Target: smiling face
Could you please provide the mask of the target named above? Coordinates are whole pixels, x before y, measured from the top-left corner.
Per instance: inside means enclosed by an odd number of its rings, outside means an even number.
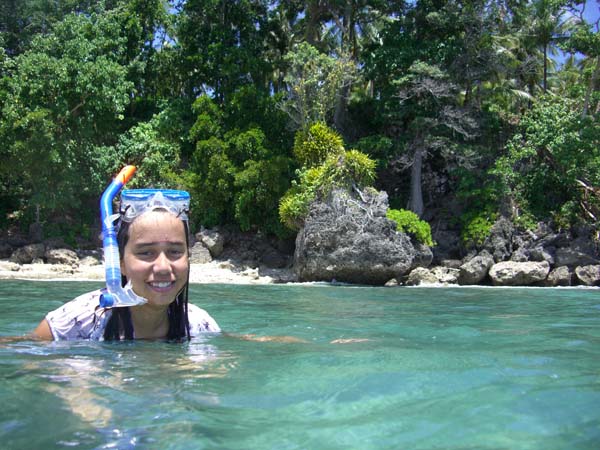
[[[121,267],[122,274],[131,282],[135,293],[147,299],[149,305],[160,306],[168,306],[176,297],[188,280],[189,261],[185,228],[183,222],[170,213],[162,211],[150,211],[136,218],[131,224],[128,231],[129,237],[122,254]]]

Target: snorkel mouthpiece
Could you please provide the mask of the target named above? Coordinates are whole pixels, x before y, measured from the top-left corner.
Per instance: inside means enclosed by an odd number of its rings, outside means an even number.
[[[118,193],[134,174],[136,170],[135,166],[130,165],[123,168],[104,192],[101,198],[100,207],[102,226],[104,260],[105,268],[106,290],[100,297],[100,307],[112,307],[133,306],[143,304],[147,302],[144,298],[138,296],[133,291],[130,282],[123,288],[121,282],[120,257],[117,239],[117,230],[114,224],[119,215],[113,215],[112,203],[114,198]]]

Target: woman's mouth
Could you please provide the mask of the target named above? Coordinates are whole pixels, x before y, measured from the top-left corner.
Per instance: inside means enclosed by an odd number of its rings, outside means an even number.
[[[174,281],[161,281],[159,282],[150,282],[148,283],[152,289],[156,291],[163,292],[167,291],[175,284]]]

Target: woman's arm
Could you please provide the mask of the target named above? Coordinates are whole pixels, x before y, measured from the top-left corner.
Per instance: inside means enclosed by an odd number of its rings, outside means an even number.
[[[35,329],[33,332],[24,335],[18,336],[8,336],[0,337],[0,344],[6,344],[24,341],[37,340],[41,340],[50,341],[54,340],[53,336],[48,323],[46,319],[44,318]]]
[[[48,321],[44,318],[35,329],[33,333],[34,338],[41,340],[54,340]]]

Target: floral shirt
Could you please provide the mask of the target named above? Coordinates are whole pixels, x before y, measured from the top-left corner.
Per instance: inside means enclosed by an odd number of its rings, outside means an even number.
[[[103,341],[104,330],[112,313],[111,308],[101,308],[98,301],[103,290],[97,290],[82,295],[56,309],[47,314],[46,318],[53,336],[54,340],[78,340],[83,339]],[[194,337],[204,332],[217,332],[221,331],[215,320],[204,310],[192,304],[188,304],[188,317],[190,328],[190,335]]]

